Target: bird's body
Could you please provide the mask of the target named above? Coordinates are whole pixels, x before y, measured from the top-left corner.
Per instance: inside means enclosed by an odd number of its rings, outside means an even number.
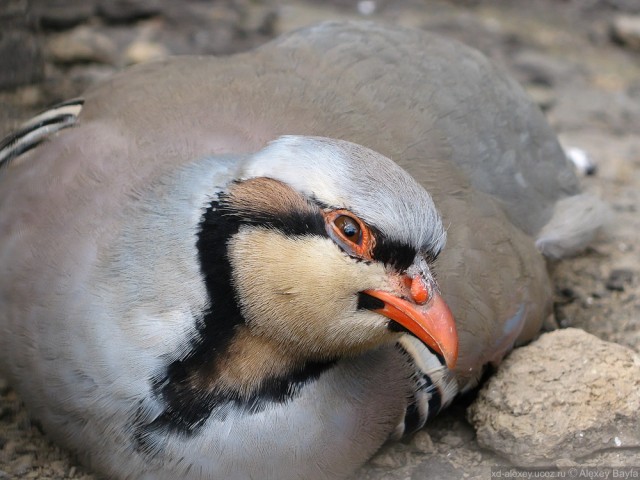
[[[576,203],[578,182],[548,126],[520,89],[476,53],[460,45],[420,32],[370,24],[328,24],[293,33],[250,53],[224,58],[179,57],[130,69],[25,127],[0,148],[0,364],[47,432],[99,470],[115,478],[343,478],[364,462],[388,438],[423,422],[457,391],[475,386],[485,364],[498,362],[515,344],[532,338],[550,311],[551,295],[544,260],[535,244],[556,256],[580,247],[598,225],[587,217],[563,222],[563,205]],[[449,374],[425,343],[453,367],[452,338],[439,331],[410,337],[397,332],[395,317],[415,335],[413,319],[381,309],[389,291],[399,293],[422,316],[439,301],[432,270],[437,271],[439,288],[455,319],[459,340],[457,367]],[[421,374],[427,372],[436,386],[425,387]],[[361,235],[360,243],[351,244],[353,228]],[[385,157],[389,157],[413,176],[417,183]]]

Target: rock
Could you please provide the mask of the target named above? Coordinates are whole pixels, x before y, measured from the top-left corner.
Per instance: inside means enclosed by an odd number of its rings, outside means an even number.
[[[161,41],[171,52],[179,54],[227,54],[237,49],[237,37],[240,13],[227,2],[204,2],[182,3],[175,2],[167,4],[163,13],[167,20],[167,24],[180,26],[176,29],[163,29],[160,33],[160,37],[153,39]]]
[[[8,463],[11,459],[11,458],[15,456],[17,448],[17,442],[14,440],[9,440],[4,443],[2,450],[0,450],[0,462],[4,464]]]
[[[362,15],[367,16],[371,15],[375,13],[378,7],[375,1],[371,0],[362,0],[357,2],[357,11]]]
[[[551,87],[560,83],[569,78],[575,77],[579,69],[576,65],[566,61],[562,61],[550,55],[530,50],[526,50],[517,54],[513,61],[513,67],[515,68],[518,79],[523,83],[547,87]]]
[[[53,474],[58,478],[65,478],[69,472],[69,468],[66,461],[59,460],[53,460],[49,466]]]
[[[0,421],[10,421],[14,418],[15,413],[12,407],[10,406],[5,406],[7,407],[0,406]]]
[[[158,60],[168,56],[170,53],[164,45],[156,42],[144,40],[139,40],[133,42],[125,51],[124,56],[124,60],[127,65],[147,62],[149,61]]]
[[[10,466],[12,474],[18,477],[24,475],[28,472],[33,468],[35,457],[34,455],[29,454],[27,455],[22,455],[15,459]]]
[[[401,467],[403,463],[399,455],[394,455],[394,453],[383,450],[374,456],[370,461],[370,465],[374,467],[378,467],[390,469],[393,469]]]
[[[630,13],[640,13],[640,3],[636,0],[605,0],[604,4],[605,3],[618,10],[623,12]]]
[[[640,448],[640,357],[633,351],[620,345],[603,341],[581,330],[570,328],[545,334],[528,346],[516,350],[504,361],[497,373],[481,390],[478,397],[468,410],[468,418],[475,428],[480,446],[499,453],[515,464],[523,466],[548,465],[560,460],[578,460],[608,449]]]
[[[107,21],[113,23],[127,23],[158,14],[161,10],[161,2],[158,0],[101,0],[98,5],[98,14]]]
[[[87,20],[95,13],[96,9],[95,0],[86,0],[82,2],[74,0],[36,0],[32,1],[31,12],[36,23],[43,28],[59,30],[71,28]]]
[[[621,15],[614,18],[611,27],[611,35],[614,40],[634,50],[640,51],[640,15]]]
[[[47,52],[53,62],[61,64],[85,63],[90,62],[110,64],[115,62],[116,56],[116,47],[112,40],[107,36],[93,29],[86,26],[80,26],[68,32],[58,34],[49,41]]]
[[[26,30],[18,29],[7,29],[0,32],[0,89],[6,89],[37,82],[43,79],[44,72],[44,62],[40,48],[34,36]]]
[[[277,9],[267,3],[263,4],[251,2],[248,2],[240,11],[240,15],[238,28],[242,35],[251,35],[257,33],[267,36],[271,36],[275,35],[276,28],[276,24],[278,17]]]
[[[607,279],[605,285],[608,290],[617,291],[625,291],[625,285],[630,284],[633,280],[633,271],[625,268],[612,270]]]
[[[118,70],[114,67],[109,65],[97,64],[82,64],[72,66],[65,71],[63,75],[57,76],[51,76],[49,81],[43,85],[44,95],[47,99],[52,99],[48,102],[59,102],[69,98],[73,98],[81,94],[89,87],[112,76]]]
[[[440,442],[448,447],[456,448],[464,444],[464,441],[461,436],[453,432],[449,432],[441,438]]]
[[[16,26],[16,22],[21,25],[26,25],[26,18],[32,5],[26,0],[0,0],[0,25],[4,27],[9,25]],[[6,23],[8,22],[14,22],[12,23]]]
[[[411,444],[417,452],[423,453],[435,453],[436,451],[432,438],[426,430],[420,430],[415,434],[411,440]]]
[[[551,109],[555,105],[557,101],[556,96],[554,92],[551,88],[540,85],[529,84],[525,86],[525,89],[531,98],[538,106],[541,110],[545,112]]]
[[[420,463],[413,469],[411,477],[404,476],[399,478],[404,479],[409,478],[412,480],[440,480],[463,479],[474,474],[473,469],[465,465],[463,466],[453,465],[442,457],[434,457],[427,459]],[[487,478],[485,469],[484,474],[481,478]],[[383,479],[387,480],[388,476]]]

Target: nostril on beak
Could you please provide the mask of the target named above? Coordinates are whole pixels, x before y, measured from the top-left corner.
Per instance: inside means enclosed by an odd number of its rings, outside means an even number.
[[[415,275],[411,280],[411,284],[410,288],[411,296],[414,302],[419,305],[423,305],[428,302],[429,298],[429,292],[428,287],[424,278],[420,275]]]

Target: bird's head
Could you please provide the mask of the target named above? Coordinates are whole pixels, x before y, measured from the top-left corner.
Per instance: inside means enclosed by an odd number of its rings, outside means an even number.
[[[287,136],[280,138],[252,157],[243,172],[241,179],[233,183],[219,199],[219,214],[236,225],[226,244],[234,295],[247,326],[253,334],[277,343],[282,350],[296,357],[317,360],[353,355],[398,338],[399,332],[409,332],[442,357],[451,369],[456,363],[458,343],[454,320],[438,289],[432,270],[434,262],[445,242],[445,231],[431,198],[407,173],[390,160],[366,148],[347,142],[320,138]]]

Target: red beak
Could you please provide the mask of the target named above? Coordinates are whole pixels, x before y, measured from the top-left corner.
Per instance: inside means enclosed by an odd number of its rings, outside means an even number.
[[[439,294],[435,290],[429,301],[422,305],[412,303],[388,292],[377,290],[365,290],[364,293],[383,302],[384,307],[371,310],[385,316],[401,325],[425,344],[443,357],[448,368],[453,369],[456,365],[458,354],[458,337],[454,319],[448,306]],[[412,293],[412,297],[416,300],[416,296]]]

